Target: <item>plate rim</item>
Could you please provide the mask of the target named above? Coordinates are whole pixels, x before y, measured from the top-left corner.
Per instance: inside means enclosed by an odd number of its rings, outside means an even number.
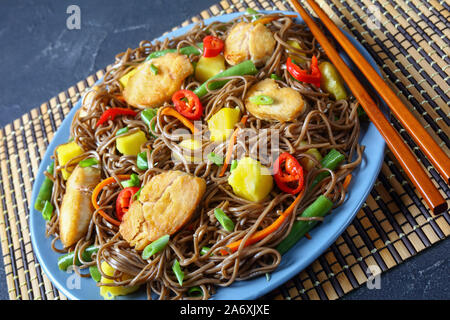
[[[34,203],[41,184],[44,178],[43,172],[50,162],[50,158],[55,148],[60,142],[56,143],[60,136],[65,134],[60,129],[70,125],[76,110],[80,107],[82,96],[67,115],[55,132],[52,140],[49,144],[41,161],[33,183],[32,196],[29,207],[29,226],[33,251],[41,267],[54,286],[68,298],[73,300],[86,299],[75,294],[60,283],[60,280],[56,277],[47,264],[55,261],[46,262],[41,251],[37,240],[36,225],[39,221],[34,219],[42,219],[41,214],[34,209]],[[307,267],[321,255],[342,234],[358,213],[372,189],[375,182],[381,169],[383,162],[386,145],[382,137],[377,161],[375,163],[374,174],[370,177],[368,185],[371,185],[362,194],[353,209],[351,214],[346,215],[344,221],[339,224],[335,230],[333,235],[329,237],[321,243],[320,247],[315,249],[311,255],[300,264],[304,265],[300,267],[295,272],[275,269],[274,274],[284,271],[282,275],[276,278],[256,292],[249,292],[244,297],[226,298],[230,300],[254,300],[275,289],[286,282]],[[375,69],[380,74],[382,74],[378,66],[368,51],[353,37],[343,30],[345,34],[353,43]],[[227,21],[246,13],[244,12],[235,12],[200,20],[206,24],[219,20]],[[157,38],[152,41],[162,40],[168,37],[172,37],[176,34],[184,33],[199,22],[196,22],[173,30]],[[294,14],[298,16],[296,12],[291,11],[271,10],[259,10],[263,13],[275,13]],[[238,284],[239,287],[247,282],[257,280],[263,278],[263,275],[253,279],[234,282],[228,289]],[[118,299],[142,298],[134,294],[126,296],[118,297]],[[371,127],[379,135],[378,131],[374,127],[373,122],[368,125],[367,131]],[[304,23],[300,16],[296,20],[300,23]],[[217,293],[210,298],[214,301]],[[383,101],[380,97],[380,103],[384,105]],[[39,231],[43,232],[45,238],[45,229]],[[101,299],[98,289],[98,299]],[[300,240],[295,247],[299,247]],[[61,274],[68,274],[58,270]],[[96,83],[100,82],[103,79],[99,79]],[[289,252],[282,256],[284,257],[289,254]],[[289,250],[293,252],[294,247]],[[317,228],[311,231],[315,232]]]

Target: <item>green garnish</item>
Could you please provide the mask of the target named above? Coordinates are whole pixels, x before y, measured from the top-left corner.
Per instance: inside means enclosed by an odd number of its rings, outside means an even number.
[[[130,130],[129,129],[128,127],[124,127],[124,128],[119,129],[116,134],[116,136],[126,133]]]
[[[272,73],[270,76],[271,79],[278,80],[282,80],[282,78],[277,75],[278,74]]]
[[[223,157],[221,157],[217,155],[213,152],[212,152],[207,155],[208,160],[209,160],[215,164],[219,166],[223,164]]]
[[[174,265],[173,263],[172,269],[177,279],[180,286],[182,286],[184,277],[184,272],[182,271],[178,260],[175,260]]]
[[[151,72],[155,75],[159,74],[158,73],[158,68],[153,64],[150,65]]]
[[[148,168],[148,164],[147,153],[145,150],[137,155],[137,167],[142,170],[147,170]]]
[[[274,100],[270,97],[266,95],[256,95],[258,96],[253,96],[249,98],[249,101],[254,104],[259,105],[268,105],[273,104]]]
[[[42,213],[43,218],[47,221],[50,221],[51,217],[52,217],[54,208],[50,201],[46,201],[43,208]]]
[[[89,167],[95,165],[99,163],[97,159],[95,158],[88,158],[86,159],[85,159],[79,162],[79,166],[84,168],[85,167]]]
[[[131,187],[135,187],[140,185],[140,181],[138,175],[133,173],[131,175],[129,180],[124,181],[121,183],[124,188]]]
[[[153,255],[163,250],[166,246],[170,238],[170,236],[169,235],[165,235],[146,246],[142,253],[142,259],[146,260],[147,259],[148,259]]]
[[[188,295],[192,297],[196,297],[203,296],[203,292],[200,287],[196,286],[195,287],[191,287],[188,291]]]
[[[226,231],[231,232],[234,230],[234,222],[226,215],[222,209],[218,208],[214,209],[214,214],[216,218],[222,226]]]
[[[238,165],[238,161],[235,159],[231,162],[230,171],[230,172],[234,170],[237,166]]]

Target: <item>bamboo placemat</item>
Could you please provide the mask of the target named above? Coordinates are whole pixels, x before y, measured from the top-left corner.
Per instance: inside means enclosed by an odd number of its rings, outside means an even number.
[[[336,23],[355,37],[369,52],[383,71],[383,76],[430,133],[448,154],[450,145],[449,137],[449,94],[450,86],[449,29],[450,7],[446,1],[386,0],[325,0],[320,2],[323,8]],[[392,268],[450,235],[450,217],[448,212],[437,216],[431,215],[420,197],[391,153],[387,152],[380,174],[366,202],[352,223],[330,248],[308,267],[278,289],[264,297],[268,299],[336,299],[365,283],[378,269],[382,272]],[[0,236],[10,299],[66,299],[53,285],[43,272],[32,250],[28,222],[32,188],[39,165],[49,143],[64,118],[86,89],[105,73],[101,70],[51,99],[0,130]],[[244,10],[248,7],[270,10],[293,10],[287,1],[251,0],[225,0],[185,22],[183,26],[212,16]],[[446,199],[450,198],[449,188],[396,119],[392,117],[392,123],[412,149]],[[371,17],[379,17],[378,29],[371,29],[374,23]]]

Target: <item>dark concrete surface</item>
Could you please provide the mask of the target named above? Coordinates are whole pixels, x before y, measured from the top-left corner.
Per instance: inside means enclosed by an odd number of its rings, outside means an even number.
[[[115,0],[87,1],[73,0],[69,1],[45,0],[3,0],[0,4],[0,57],[1,61],[0,74],[0,127],[4,126],[28,111],[112,62],[115,54],[138,45],[139,41],[145,39],[151,40],[218,1],[219,0],[181,0],[165,1],[161,0],[143,1],[129,0],[125,1]],[[370,290],[364,286],[347,295],[344,299],[450,299],[449,285],[450,265],[449,261],[450,241],[443,241],[381,276],[381,290]],[[81,30],[68,30],[66,26],[67,6],[77,4],[81,10]],[[3,263],[0,258],[0,299],[8,299]]]

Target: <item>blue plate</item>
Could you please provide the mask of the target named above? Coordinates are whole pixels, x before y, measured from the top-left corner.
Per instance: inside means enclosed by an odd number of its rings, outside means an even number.
[[[219,288],[213,299],[241,300],[250,299],[255,299],[275,289],[293,277],[310,264],[331,245],[350,223],[363,204],[373,186],[382,164],[384,156],[385,142],[373,124],[371,123],[363,126],[360,138],[360,143],[366,146],[364,159],[359,167],[354,171],[347,198],[343,204],[330,215],[326,217],[324,222],[310,232],[311,240],[303,239],[296,244],[290,251],[283,255],[281,264],[270,276],[269,281],[263,276],[251,280],[234,282],[231,286],[224,288]],[[54,285],[66,296],[70,299],[103,299],[95,282],[89,278],[78,278],[75,273],[71,274],[58,270],[57,261],[60,255],[51,249],[51,238],[45,238],[45,222],[40,213],[33,208],[39,189],[44,179],[44,172],[51,161],[50,157],[57,146],[67,141],[70,134],[71,121],[76,111],[80,106],[79,101],[70,112],[57,131],[47,150],[38,171],[33,189],[30,211],[30,226],[33,248],[41,266]],[[354,45],[374,68],[380,73],[375,62],[362,45],[350,36],[346,34]],[[205,20],[206,24],[216,21],[228,21],[243,13],[234,13]],[[190,25],[174,31],[159,39],[178,36],[188,31],[194,25]],[[146,299],[146,293],[142,290],[130,295],[117,298],[120,299]],[[354,71],[355,69],[346,56],[341,55]],[[283,12],[287,14],[297,14],[294,12]],[[276,11],[265,11],[270,14]],[[299,17],[298,22],[303,22]]]

